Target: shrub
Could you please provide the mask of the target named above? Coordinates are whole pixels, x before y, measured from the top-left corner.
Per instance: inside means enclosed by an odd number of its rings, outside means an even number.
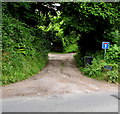
[[[75,55],[74,56],[77,66],[78,67],[84,66],[84,59],[81,55],[81,54],[78,53]]]
[[[93,78],[99,79],[101,80],[105,80],[109,82],[116,83],[120,82],[119,80],[119,76],[118,78],[119,74],[118,71],[119,67],[118,63],[120,62],[118,54],[119,56],[120,52],[120,47],[118,46],[116,45],[118,44],[113,44],[115,45],[111,45],[110,49],[107,50],[106,58],[107,59],[103,60],[102,51],[100,52],[95,53],[97,54],[92,54],[92,55],[94,58],[92,62],[92,65],[88,65],[87,67],[81,68],[81,69],[84,73],[85,74]],[[84,60],[80,59],[80,54],[76,54],[78,55],[75,55],[75,58],[79,66],[81,65],[81,61],[82,61]]]
[[[48,58],[48,51],[45,44],[45,41],[43,33],[40,34],[39,37],[35,34],[33,36],[32,31],[34,29],[31,29],[25,24],[11,17],[9,17],[5,15],[3,15],[3,27],[2,31],[3,39],[3,54],[2,59],[3,57],[2,68],[2,80],[3,84],[13,83],[18,81],[23,80],[35,74],[43,68],[47,62]],[[44,31],[40,31],[42,32]]]
[[[65,52],[69,53],[71,52],[75,52],[79,49],[78,48],[77,44],[70,44],[67,48],[66,46]]]
[[[116,63],[120,62],[119,56],[120,54],[120,46],[117,46],[117,44],[113,44],[115,45],[111,45],[110,49],[107,50],[106,58],[106,62],[107,61],[111,63]]]
[[[116,70],[112,71],[108,71],[107,73],[108,79],[109,82],[113,82],[114,83],[118,82],[118,71]]]

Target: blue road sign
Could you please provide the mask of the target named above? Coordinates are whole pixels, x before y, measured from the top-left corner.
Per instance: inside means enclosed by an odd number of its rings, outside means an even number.
[[[109,49],[110,45],[110,42],[102,42],[102,49]]]

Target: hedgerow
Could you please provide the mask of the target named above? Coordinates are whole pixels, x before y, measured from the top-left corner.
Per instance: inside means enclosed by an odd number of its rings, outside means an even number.
[[[119,71],[119,67],[118,63],[120,63],[119,56],[118,56],[120,53],[120,46],[119,46],[116,44],[115,44],[111,46],[110,49],[107,50],[106,58],[104,60],[103,57],[104,59],[103,55],[104,55],[103,51],[99,52],[95,54],[92,54],[93,59],[94,58],[92,62],[92,65],[88,65],[84,67],[80,67],[81,70],[84,74],[89,76],[89,77],[101,80],[105,80],[109,82],[116,83],[120,83],[118,69]],[[82,61],[79,57],[79,54],[75,56],[76,62],[77,60],[78,66],[82,65],[79,63]]]
[[[3,15],[2,35],[3,45],[3,51],[2,72],[2,83],[5,84],[16,82],[27,78],[37,73],[44,67],[48,60],[48,54],[47,56],[48,51],[45,45],[45,36],[42,30],[38,30],[41,31],[41,35],[37,36],[37,35],[32,33],[33,29],[33,28],[29,28],[26,24],[19,21],[11,17],[6,16],[8,15]],[[34,33],[36,31],[34,28]]]

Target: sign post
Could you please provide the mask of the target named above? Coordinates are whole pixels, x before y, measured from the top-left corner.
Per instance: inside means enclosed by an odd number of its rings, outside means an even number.
[[[106,53],[106,49],[103,50],[105,50],[104,53],[104,59],[105,61]]]
[[[102,49],[104,49],[104,59],[105,61],[106,53],[106,49],[109,49],[110,45],[110,42],[102,42]]]

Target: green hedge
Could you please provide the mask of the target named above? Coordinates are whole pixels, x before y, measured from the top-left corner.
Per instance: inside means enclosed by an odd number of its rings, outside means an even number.
[[[120,69],[118,64],[120,63],[120,60],[118,55],[120,54],[120,46],[119,46],[116,44],[113,45],[112,46],[111,44],[110,49],[107,50],[107,52],[105,60],[103,58],[104,52],[103,54],[104,50],[98,52],[94,54],[92,54],[90,55],[94,58],[92,62],[92,65],[87,65],[89,66],[82,67],[83,63],[83,59],[80,58],[84,58],[80,56],[80,54],[75,55],[75,59],[77,62],[78,67],[80,67],[81,71],[83,71],[84,74],[92,78],[99,79],[99,80],[103,80],[114,83],[120,83],[119,73],[118,70]],[[105,68],[105,66],[112,67],[112,69]]]
[[[37,35],[35,31],[37,30],[35,28],[34,30],[34,34],[32,33],[33,29],[33,28],[30,29],[27,25],[11,17],[6,16],[8,15],[3,15],[3,22],[2,28],[3,26],[2,33],[3,44],[2,69],[2,81],[3,85],[23,80],[37,73],[44,67],[48,60],[48,52],[47,48],[45,44],[45,35],[42,35],[45,33],[41,30],[38,31],[42,33],[38,36]]]

